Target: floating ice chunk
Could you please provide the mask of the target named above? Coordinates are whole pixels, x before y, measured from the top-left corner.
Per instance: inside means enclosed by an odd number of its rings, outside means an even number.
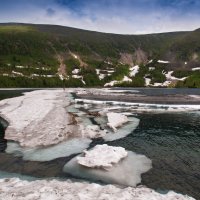
[[[102,169],[88,168],[80,165],[77,161],[77,157],[76,157],[71,160],[64,166],[63,171],[77,177],[84,178],[91,180],[95,180],[93,181],[99,180],[106,183],[117,184],[127,186],[131,186],[135,187],[137,184],[141,182],[141,174],[147,172],[151,167],[151,160],[147,158],[147,157],[143,155],[139,155],[133,152],[128,151],[128,155],[122,160],[118,163],[114,165],[108,170]]]
[[[88,148],[90,143],[91,143],[91,140],[86,138],[75,138],[49,147],[43,148],[25,148],[21,147],[18,143],[14,142],[8,142],[7,145],[6,153],[13,154],[16,156],[22,156],[24,160],[37,161],[42,161],[40,162],[53,160],[60,157],[65,157],[69,156],[73,154],[82,152],[84,149]]]
[[[107,133],[103,138],[105,141],[112,141],[123,138],[130,134],[131,133],[136,129],[139,124],[139,119],[134,117],[130,117],[128,118],[129,122],[127,124],[120,128],[115,132],[114,133],[112,132]]]
[[[107,113],[108,121],[107,125],[111,128],[116,132],[117,131],[116,127],[117,128],[123,125],[123,124],[128,122],[128,120],[127,116],[123,115],[123,114],[111,112],[112,113]]]
[[[80,125],[81,133],[82,137],[95,138],[104,137],[106,134],[106,130],[100,130],[100,127],[97,125],[88,125],[85,127]]]
[[[78,156],[77,158],[78,164],[88,167],[93,168],[100,168],[107,169],[114,166],[112,165],[115,164],[119,162],[121,160],[126,157],[128,153],[127,152],[123,147],[117,147],[109,146],[106,144],[102,144],[104,145],[97,145],[91,150],[87,151],[85,150],[83,156]]]
[[[47,146],[55,144],[60,142],[68,138],[69,134],[72,133],[74,126],[70,125],[71,121],[71,115],[68,114],[65,107],[69,105],[69,101],[66,97],[65,93],[61,90],[39,90],[27,93],[23,96],[18,97],[4,100],[0,101],[1,111],[1,116],[9,122],[9,126],[6,130],[5,138],[9,140],[19,141],[21,146],[33,147],[38,146]]]

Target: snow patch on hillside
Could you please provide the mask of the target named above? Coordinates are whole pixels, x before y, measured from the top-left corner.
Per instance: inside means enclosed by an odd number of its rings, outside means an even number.
[[[130,68],[130,75],[129,73],[130,77],[135,77],[135,76],[139,71],[139,66],[137,65]]]
[[[200,70],[200,67],[195,67],[197,68],[192,68],[192,71],[196,71]]]

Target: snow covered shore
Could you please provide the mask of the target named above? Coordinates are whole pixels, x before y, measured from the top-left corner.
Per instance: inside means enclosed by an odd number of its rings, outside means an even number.
[[[92,183],[92,184],[84,182],[76,182],[66,181],[50,180],[52,181],[42,180],[34,181],[30,182],[21,180],[17,178],[10,179],[0,179],[0,199],[13,200],[59,200],[120,200],[179,200],[193,200],[195,199],[186,195],[177,194],[171,191],[166,194],[161,194],[151,189],[143,187],[134,188],[130,187],[124,188],[120,188],[113,185],[109,185],[103,186],[98,184]]]

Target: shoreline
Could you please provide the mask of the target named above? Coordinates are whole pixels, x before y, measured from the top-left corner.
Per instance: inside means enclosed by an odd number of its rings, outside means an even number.
[[[140,103],[147,104],[158,104],[181,105],[200,105],[200,95],[199,98],[192,97],[192,95],[165,95],[153,96],[137,95],[133,94],[119,95],[121,94],[116,95],[116,94],[112,96],[112,94],[96,94],[98,95],[92,94],[77,94],[77,98],[90,100],[105,101],[114,101],[131,103],[142,104]]]

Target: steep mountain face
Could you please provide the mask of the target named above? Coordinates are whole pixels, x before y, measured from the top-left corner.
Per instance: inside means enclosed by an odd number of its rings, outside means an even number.
[[[142,35],[127,35],[109,34],[53,25],[14,24],[0,24],[0,87],[42,87],[81,86],[110,86],[114,85],[123,86],[188,86],[186,79],[199,75],[200,59],[200,31],[167,33]],[[191,87],[198,87],[198,77],[195,82]],[[166,76],[170,71],[172,77]],[[185,79],[180,82],[184,77]]]

